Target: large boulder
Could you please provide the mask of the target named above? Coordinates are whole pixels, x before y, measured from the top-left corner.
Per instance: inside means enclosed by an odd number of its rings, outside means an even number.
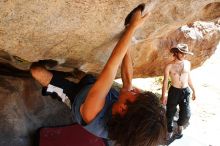
[[[145,77],[161,75],[165,64],[171,57],[169,53],[169,48],[180,42],[184,42],[189,44],[190,48],[194,53],[194,57],[188,58],[192,61],[193,67],[199,67],[208,58],[212,55],[219,41],[220,35],[220,4],[219,0],[177,0],[171,1],[165,0],[159,1],[157,0],[153,1],[125,0],[121,1],[115,0],[109,0],[105,1],[99,0],[92,0],[77,1],[67,0],[63,1],[55,0],[33,1],[9,1],[5,0],[0,2],[0,49],[12,57],[9,62],[19,68],[28,69],[31,62],[42,60],[50,60],[57,61],[60,65],[55,67],[55,69],[65,71],[71,71],[76,68],[85,72],[99,73],[103,66],[106,62],[112,50],[124,29],[124,20],[128,13],[141,2],[146,3],[146,11],[150,11],[151,14],[142,28],[137,33],[133,39],[132,52],[134,59],[134,77]],[[187,32],[195,30],[199,32],[195,34],[203,34],[202,37],[187,36]],[[199,29],[196,28],[198,23],[200,23]],[[185,30],[180,28],[185,25]],[[212,23],[207,27],[206,23]],[[212,30],[210,34],[209,26]]]

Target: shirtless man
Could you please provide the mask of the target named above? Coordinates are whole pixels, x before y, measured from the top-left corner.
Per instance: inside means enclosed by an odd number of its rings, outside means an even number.
[[[195,92],[191,79],[190,75],[191,65],[189,61],[184,59],[186,54],[193,55],[193,53],[189,52],[187,44],[178,44],[175,48],[171,48],[170,52],[173,53],[174,60],[173,60],[165,67],[163,84],[162,91],[162,101],[163,105],[166,105],[167,109],[166,113],[167,119],[168,140],[172,137],[173,133],[173,128],[172,126],[173,118],[177,110],[177,105],[179,105],[179,118],[177,122],[178,126],[177,131],[174,135],[178,138],[182,138],[182,133],[183,127],[188,121],[190,117],[189,96],[190,98],[191,92],[189,88],[190,87],[193,92],[192,97],[193,100],[197,99],[196,98]],[[168,101],[167,99],[166,92],[168,88],[168,80],[169,76],[171,79],[171,87],[169,88],[168,95]]]

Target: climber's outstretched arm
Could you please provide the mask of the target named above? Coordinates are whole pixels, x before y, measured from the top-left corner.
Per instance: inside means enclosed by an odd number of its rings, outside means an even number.
[[[96,82],[91,89],[88,94],[85,101],[81,106],[81,114],[85,122],[88,123],[92,121],[99,112],[100,112],[104,105],[106,99],[105,98],[111,87],[115,78],[118,69],[120,64],[121,64],[124,57],[127,51],[127,49],[132,37],[135,32],[143,23],[147,15],[143,16],[142,17],[141,10],[137,10],[133,15],[130,23],[126,29],[124,33],[118,42],[113,51]]]

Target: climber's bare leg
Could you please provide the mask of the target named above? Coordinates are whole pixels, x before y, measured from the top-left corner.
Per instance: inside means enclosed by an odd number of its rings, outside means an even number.
[[[38,81],[41,85],[45,87],[48,86],[48,85],[50,82],[53,76],[53,74],[44,67],[45,66],[35,64],[33,63],[30,68],[30,72],[34,79]]]

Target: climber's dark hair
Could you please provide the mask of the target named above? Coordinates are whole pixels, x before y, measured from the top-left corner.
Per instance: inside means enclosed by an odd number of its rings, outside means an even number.
[[[164,138],[166,134],[166,124],[165,111],[163,107],[161,105],[159,100],[157,96],[151,92],[143,92],[145,93],[140,93],[140,95],[138,96],[136,101],[132,103],[127,103],[128,109],[127,113],[123,116],[123,117],[119,115],[115,115],[108,121],[109,135],[110,139],[114,140],[116,143],[121,145],[122,146],[157,146]]]

